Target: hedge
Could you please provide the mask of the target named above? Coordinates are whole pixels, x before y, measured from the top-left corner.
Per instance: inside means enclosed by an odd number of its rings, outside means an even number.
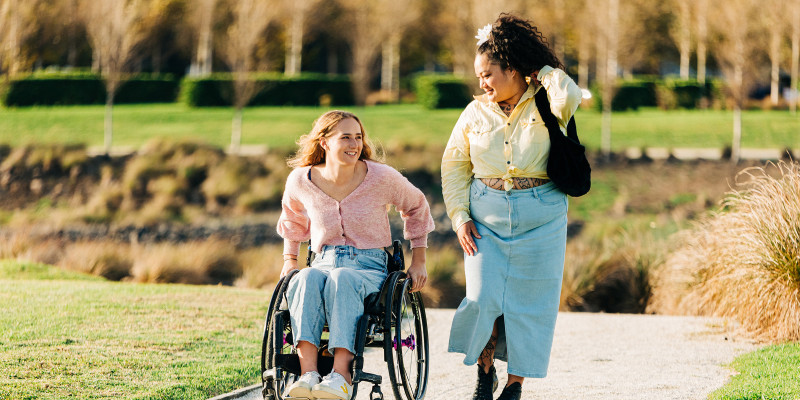
[[[354,100],[351,82],[346,76],[330,76],[322,74],[305,74],[295,77],[286,77],[280,74],[262,74],[256,76],[254,80],[258,90],[249,103],[250,106],[283,106],[354,105]],[[208,77],[198,78],[186,78],[181,82],[180,100],[191,107],[228,106],[233,105],[233,77],[229,74],[214,74]]]
[[[106,93],[104,81],[99,75],[90,73],[65,73],[51,74],[34,74],[10,80],[2,89],[2,102],[4,106],[67,105],[105,104],[106,99]],[[172,102],[176,101],[178,90],[178,83],[173,77],[166,75],[138,75],[124,82],[117,92],[114,103],[139,103]]]
[[[710,101],[719,100],[721,96],[718,85],[715,81],[709,80],[703,85],[694,80],[661,79],[657,77],[641,77],[639,78],[619,81],[612,102],[612,111],[636,110],[640,107],[659,107],[663,109],[675,109],[679,108],[692,109],[697,108],[703,99]],[[594,85],[592,89],[595,100],[595,106],[599,111],[602,107],[602,98],[599,86]]]
[[[426,108],[430,109],[451,108],[463,108],[473,100],[472,95],[469,87],[462,78],[453,75],[433,74],[419,74],[414,81],[415,93],[417,98],[417,102]]]

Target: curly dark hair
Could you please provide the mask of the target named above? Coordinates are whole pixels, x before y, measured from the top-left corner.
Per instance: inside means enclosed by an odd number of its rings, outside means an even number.
[[[564,68],[563,64],[549,47],[547,40],[531,22],[511,14],[503,13],[492,25],[491,33],[489,39],[478,47],[477,54],[486,54],[490,61],[497,64],[504,69],[510,68],[519,72],[523,76],[529,76],[535,71],[546,65],[556,68]]]

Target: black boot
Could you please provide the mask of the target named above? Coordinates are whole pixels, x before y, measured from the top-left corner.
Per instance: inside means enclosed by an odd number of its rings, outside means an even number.
[[[501,393],[497,400],[520,400],[521,398],[522,388],[520,382],[516,382],[512,384],[505,387]]]
[[[495,368],[492,364],[487,374],[482,366],[478,365],[478,377],[475,390],[473,396],[473,400],[492,400],[493,396],[493,392],[497,389],[498,381]]]

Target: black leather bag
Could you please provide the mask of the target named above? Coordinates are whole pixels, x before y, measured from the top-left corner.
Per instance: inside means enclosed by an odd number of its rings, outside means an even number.
[[[545,89],[541,88],[535,96],[535,101],[542,119],[548,129],[551,143],[550,152],[547,164],[547,174],[559,190],[572,197],[584,196],[591,188],[591,168],[585,154],[585,147],[581,145],[577,135],[574,117],[569,120],[567,127],[567,135],[564,135],[560,129],[557,118],[552,113]]]

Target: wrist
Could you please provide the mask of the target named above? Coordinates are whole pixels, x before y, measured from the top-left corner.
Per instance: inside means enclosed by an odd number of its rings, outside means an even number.
[[[297,256],[293,255],[284,255],[283,258],[284,261],[290,261],[288,260],[297,261]]]

